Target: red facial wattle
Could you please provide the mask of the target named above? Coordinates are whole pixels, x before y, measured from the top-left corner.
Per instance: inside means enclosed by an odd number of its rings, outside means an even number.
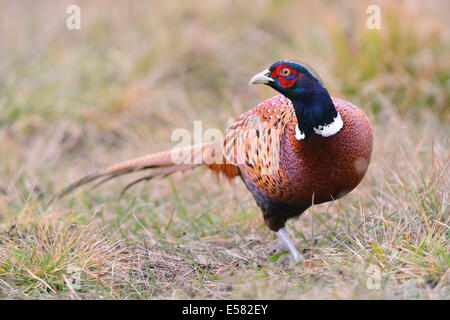
[[[293,86],[296,82],[299,76],[303,75],[288,65],[277,65],[272,71],[270,77],[279,81],[280,84],[285,88],[289,88]],[[284,68],[288,68],[290,72],[291,73],[287,76],[283,76],[281,72]]]

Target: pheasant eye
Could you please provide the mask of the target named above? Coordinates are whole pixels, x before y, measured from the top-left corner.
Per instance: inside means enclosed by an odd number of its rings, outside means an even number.
[[[282,68],[280,72],[280,74],[284,77],[286,77],[290,75],[291,74],[291,70],[290,69],[285,67],[286,68]]]

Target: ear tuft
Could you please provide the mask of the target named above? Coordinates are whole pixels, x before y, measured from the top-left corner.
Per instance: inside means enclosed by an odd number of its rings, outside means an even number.
[[[322,86],[324,85],[322,80],[318,74],[311,65],[308,64],[297,60],[285,60],[285,62],[298,65],[302,67],[308,71]]]

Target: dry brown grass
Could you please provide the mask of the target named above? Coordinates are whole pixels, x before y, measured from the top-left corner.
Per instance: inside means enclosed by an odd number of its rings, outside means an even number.
[[[28,207],[20,215],[18,221],[11,224],[9,229],[0,235],[0,279],[7,279],[1,281],[5,289],[12,290],[6,295],[15,298],[22,298],[28,296],[41,297],[46,294],[56,294],[65,289],[70,298],[81,299],[78,293],[88,294],[96,291],[96,298],[100,293],[99,286],[111,290],[108,294],[114,297],[116,284],[127,278],[132,256],[122,241],[117,239],[117,234],[104,235],[104,230],[97,230],[91,225],[80,225],[68,222],[67,218],[53,212],[43,216],[38,216],[34,207]]]

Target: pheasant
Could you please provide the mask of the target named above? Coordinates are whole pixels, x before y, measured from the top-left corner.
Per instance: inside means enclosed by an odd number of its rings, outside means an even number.
[[[98,181],[97,186],[109,180],[128,173],[143,170],[151,170],[149,174],[129,184],[124,190],[141,181],[167,175],[199,166],[203,166],[232,179],[239,176],[253,196],[263,215],[264,222],[270,230],[274,231],[289,250],[294,260],[300,262],[305,260],[288,237],[285,226],[287,220],[299,216],[312,205],[336,200],[347,194],[359,184],[367,171],[371,157],[373,144],[373,134],[371,124],[363,111],[351,103],[341,99],[331,97],[317,74],[310,66],[297,61],[283,60],[275,63],[267,69],[257,74],[250,80],[249,84],[264,84],[281,93],[259,104],[241,116],[226,131],[223,141],[215,141],[173,150],[162,152],[123,162],[82,178],[61,191],[55,198],[60,198],[80,186],[93,181]]]

